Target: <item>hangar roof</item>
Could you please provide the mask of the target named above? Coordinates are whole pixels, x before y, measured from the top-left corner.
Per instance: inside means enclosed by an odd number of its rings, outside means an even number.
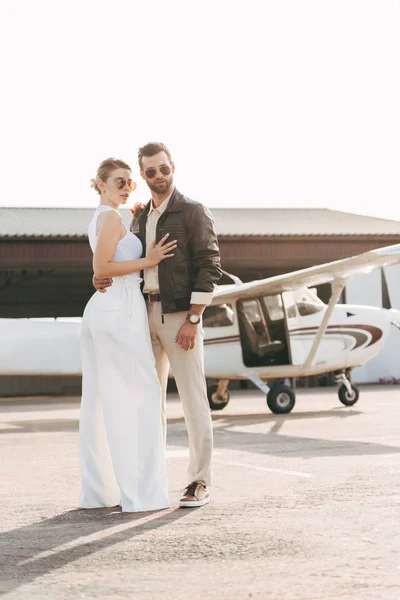
[[[400,221],[395,221],[326,209],[256,208],[216,208],[211,210],[215,220],[217,235],[222,236],[357,236],[400,235]],[[57,237],[86,237],[88,224],[93,214],[93,208],[24,208],[0,207],[0,238],[11,237],[17,238],[26,237],[52,238]],[[121,209],[124,222],[129,226],[131,215],[127,209]]]

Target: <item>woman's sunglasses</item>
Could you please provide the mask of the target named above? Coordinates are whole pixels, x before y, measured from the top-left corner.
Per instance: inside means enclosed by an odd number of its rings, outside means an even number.
[[[145,174],[148,179],[153,179],[155,176],[157,172],[157,168],[149,168],[144,171]],[[158,169],[162,175],[166,176],[170,174],[172,169],[168,166],[160,166],[162,167],[158,167]]]
[[[129,179],[127,180],[123,178],[117,178],[113,180],[115,184],[117,188],[117,189],[122,190],[127,185],[130,190],[133,191],[136,189],[137,185],[133,180]]]

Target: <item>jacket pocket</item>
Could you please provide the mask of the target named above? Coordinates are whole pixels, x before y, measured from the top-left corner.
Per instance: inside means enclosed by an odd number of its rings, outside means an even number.
[[[189,284],[188,266],[183,256],[180,258],[178,257],[173,266],[172,272],[171,274],[174,287],[175,297],[181,297],[185,296],[190,295]]]
[[[162,237],[168,233],[169,233],[171,238],[174,236],[179,238],[186,237],[186,232],[185,228],[181,225],[163,225],[163,226],[160,230],[161,237]]]
[[[172,259],[166,259],[174,261],[172,263],[186,261],[188,256],[188,242],[185,229],[182,225],[174,225],[170,226],[164,226],[160,231],[161,238],[165,236],[169,232],[169,237],[166,241],[167,244],[170,241],[177,240],[177,248],[173,251],[176,256]]]

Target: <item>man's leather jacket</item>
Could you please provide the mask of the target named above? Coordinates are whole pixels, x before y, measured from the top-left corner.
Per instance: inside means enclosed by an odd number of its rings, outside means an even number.
[[[156,243],[167,233],[171,234],[167,240],[177,240],[177,248],[173,251],[174,257],[163,260],[158,266],[160,292],[163,314],[189,310],[191,303],[191,292],[214,292],[214,286],[222,276],[219,249],[212,216],[209,210],[203,205],[184,196],[175,188],[165,211],[158,220],[156,232]],[[150,201],[138,217],[134,217],[131,226],[131,231],[138,236],[143,245],[143,256],[146,256],[146,223],[150,205]]]

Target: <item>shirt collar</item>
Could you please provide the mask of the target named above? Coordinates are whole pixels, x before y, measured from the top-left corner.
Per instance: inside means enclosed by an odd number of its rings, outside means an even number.
[[[153,200],[152,199],[150,203],[149,216],[153,211],[157,210],[159,214],[163,214],[167,208],[169,202],[174,190],[173,190],[170,195],[166,198],[158,208],[155,208],[153,204]]]

